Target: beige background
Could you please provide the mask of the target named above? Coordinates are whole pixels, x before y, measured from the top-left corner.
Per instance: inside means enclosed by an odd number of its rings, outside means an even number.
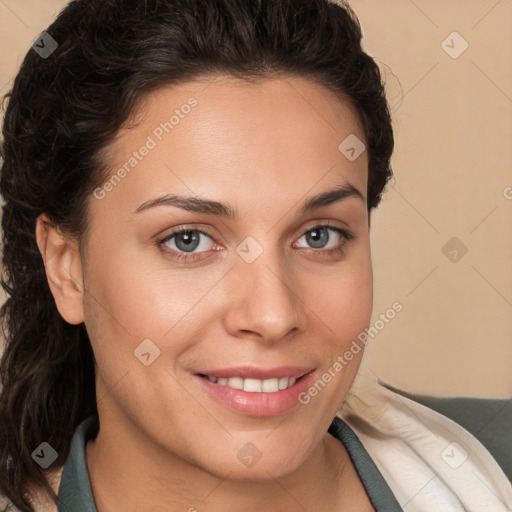
[[[393,161],[395,177],[372,221],[372,245],[375,274],[375,298],[373,323],[397,300],[404,308],[369,343],[364,364],[383,380],[408,391],[442,395],[512,397],[512,68],[510,61],[512,46],[512,1],[503,0],[351,0],[352,5],[362,24],[367,51],[377,59],[385,72],[396,133],[396,149]],[[50,22],[65,2],[61,0],[0,0],[0,96],[8,91],[13,77],[32,41]],[[441,250],[452,237],[457,237],[459,246]],[[461,257],[462,243],[468,252]],[[468,48],[457,57],[467,42]]]

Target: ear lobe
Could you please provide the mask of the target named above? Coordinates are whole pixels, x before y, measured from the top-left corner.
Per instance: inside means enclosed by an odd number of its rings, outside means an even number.
[[[82,264],[77,244],[64,236],[60,230],[50,221],[45,213],[38,217],[36,224],[36,241],[44,263],[48,283],[60,315],[70,324],[79,324],[84,321]]]

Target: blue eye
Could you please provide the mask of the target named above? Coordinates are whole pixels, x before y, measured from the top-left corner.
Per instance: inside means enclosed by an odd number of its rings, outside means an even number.
[[[198,229],[180,228],[162,239],[157,241],[157,245],[170,257],[178,261],[191,262],[207,258],[209,252],[222,250],[208,234],[203,231]],[[303,248],[312,249],[314,253],[325,256],[341,253],[344,249],[346,244],[355,237],[355,235],[343,229],[328,225],[319,225],[311,228],[304,232],[300,238],[292,246],[296,248],[302,248],[299,244],[303,238],[307,245]]]
[[[172,233],[157,243],[164,245],[177,252],[192,253],[198,248],[200,248],[199,252],[207,252],[208,248],[204,248],[209,244],[200,239],[205,237],[212,243],[214,243],[212,239],[204,232],[196,229],[188,229],[186,230],[182,230]]]
[[[315,226],[304,233],[299,239],[299,241],[304,239],[310,248],[317,249],[340,250],[344,247],[345,243],[354,238],[352,234],[345,230],[336,227],[325,225]],[[334,236],[330,235],[329,232],[334,233]]]

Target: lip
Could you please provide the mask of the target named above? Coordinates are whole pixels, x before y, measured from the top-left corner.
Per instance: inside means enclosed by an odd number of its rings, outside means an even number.
[[[256,417],[267,417],[280,415],[299,405],[298,396],[310,387],[314,377],[315,369],[310,367],[294,367],[289,366],[269,369],[263,369],[252,367],[241,367],[218,370],[202,371],[193,376],[209,396],[219,403],[240,414]],[[199,375],[206,375],[219,378],[227,378],[236,376],[244,378],[267,379],[279,377],[296,377],[297,381],[289,388],[271,393],[259,392],[248,392],[215,383]]]

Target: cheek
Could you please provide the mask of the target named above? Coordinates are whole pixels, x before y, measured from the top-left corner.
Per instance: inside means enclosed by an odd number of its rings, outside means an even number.
[[[355,337],[368,326],[372,314],[373,298],[373,277],[369,243],[362,241],[357,254],[336,266],[326,270],[319,274],[307,276],[308,304],[334,335],[337,344],[342,345]]]
[[[373,277],[369,239],[360,241],[356,249],[343,262],[319,277],[309,276],[309,295],[313,312],[319,319],[310,332],[323,333],[316,349],[320,356],[321,363],[316,381],[302,399],[307,409],[312,408],[312,413],[319,418],[328,419],[334,416],[357,374],[363,357],[365,345],[363,336],[370,323],[373,303]]]
[[[185,316],[204,295],[204,291],[208,286],[208,282],[196,272],[186,271],[189,269],[172,270],[163,257],[156,255],[157,248],[136,252],[132,246],[124,245],[122,241],[102,243],[102,250],[91,246],[89,259],[95,263],[85,272],[86,287],[89,291],[89,310],[92,314],[88,317],[91,324],[98,323],[101,316],[102,328],[118,333],[121,338],[130,338],[134,341],[149,338],[162,338]],[[109,254],[108,260],[104,259],[103,254]]]
[[[96,262],[85,274],[85,286],[88,291],[85,302],[85,322],[98,367],[99,391],[106,394],[108,389],[115,388],[124,398],[118,397],[127,409],[132,408],[136,412],[145,408],[143,397],[154,393],[154,388],[166,389],[169,385],[170,373],[176,376],[176,367],[185,361],[199,341],[209,338],[204,333],[218,322],[220,302],[211,301],[214,293],[207,294],[221,278],[226,269],[210,273],[187,269],[174,269],[164,260],[143,252],[136,254],[120,244],[102,244],[103,251],[91,249],[90,261]],[[151,362],[148,367],[136,356],[147,352],[149,346]],[[180,394],[176,393],[172,399],[174,406],[179,408]],[[101,254],[110,254],[107,262]]]

